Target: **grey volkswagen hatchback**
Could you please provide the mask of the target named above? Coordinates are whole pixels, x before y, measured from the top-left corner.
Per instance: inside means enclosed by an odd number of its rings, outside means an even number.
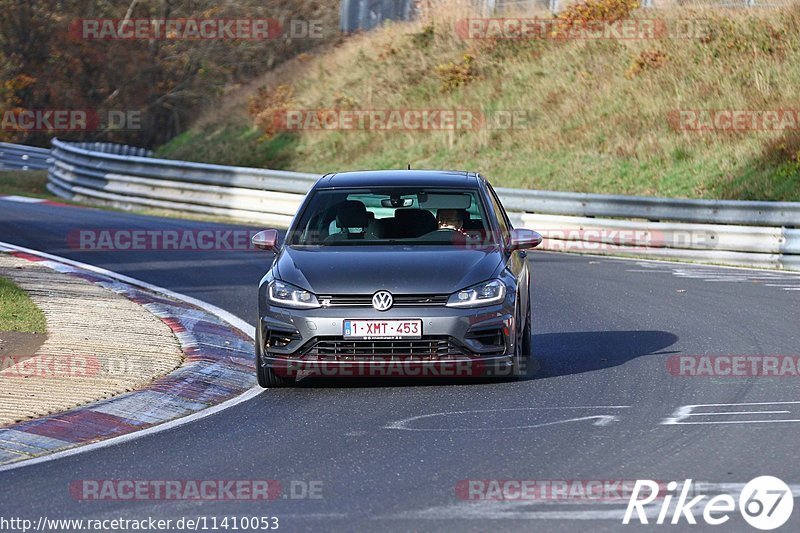
[[[264,230],[253,237],[254,246],[275,252],[274,262],[259,284],[256,365],[258,383],[263,387],[289,386],[305,376],[389,376],[393,377],[520,376],[525,372],[530,354],[530,276],[525,253],[540,244],[542,237],[534,231],[513,228],[501,203],[488,181],[474,172],[406,170],[345,172],[322,176],[307,194],[280,245],[278,230]]]

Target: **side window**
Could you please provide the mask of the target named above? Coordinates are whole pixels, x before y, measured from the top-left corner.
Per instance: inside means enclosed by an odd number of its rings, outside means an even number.
[[[510,230],[511,226],[504,209],[492,187],[487,183],[493,208],[496,214],[504,242],[507,242],[510,237]]]

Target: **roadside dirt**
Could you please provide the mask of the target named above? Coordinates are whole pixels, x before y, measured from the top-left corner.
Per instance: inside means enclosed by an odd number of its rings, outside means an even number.
[[[4,368],[10,364],[14,364],[10,361],[18,362],[34,356],[46,339],[48,335],[41,333],[14,332],[6,331],[0,331],[0,369]]]

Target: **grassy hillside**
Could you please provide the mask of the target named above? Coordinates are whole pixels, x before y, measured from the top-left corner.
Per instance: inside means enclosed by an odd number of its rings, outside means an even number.
[[[315,172],[370,168],[446,168],[479,170],[500,186],[577,191],[710,198],[800,200],[800,137],[796,128],[782,131],[686,131],[675,124],[676,109],[719,109],[752,110],[800,109],[800,7],[777,10],[636,10],[625,17],[663,19],[668,30],[657,39],[462,39],[455,30],[456,21],[467,14],[451,9],[427,15],[415,23],[394,24],[368,34],[356,36],[326,52],[293,60],[220,104],[218,109],[201,118],[195,127],[159,150],[167,157]],[[287,109],[433,109],[526,110],[531,119],[527,128],[510,130],[444,131],[324,131],[276,132],[272,126],[273,111]],[[703,20],[700,38],[670,38],[682,20]],[[621,0],[596,0],[603,6],[620,9]]]

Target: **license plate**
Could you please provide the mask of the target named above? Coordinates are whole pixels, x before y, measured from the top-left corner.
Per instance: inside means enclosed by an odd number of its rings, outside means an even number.
[[[412,338],[420,338],[422,334],[422,320],[344,320],[344,338],[359,339],[389,339]]]

